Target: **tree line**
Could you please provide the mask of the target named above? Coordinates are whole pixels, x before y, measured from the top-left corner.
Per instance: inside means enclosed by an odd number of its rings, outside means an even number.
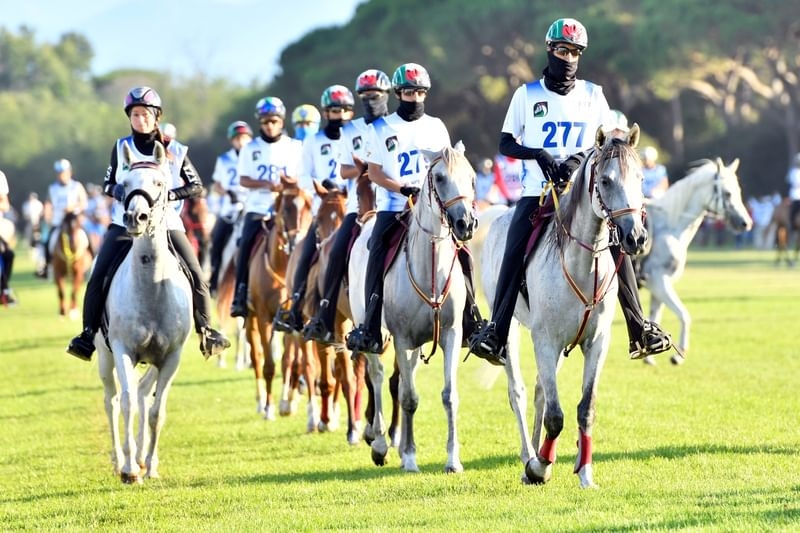
[[[225,128],[233,119],[253,122],[253,106],[260,97],[270,94],[281,97],[290,109],[302,103],[317,104],[324,88],[337,82],[352,87],[357,74],[368,68],[380,68],[390,75],[396,66],[413,60],[427,67],[434,85],[426,104],[428,112],[445,120],[454,141],[462,138],[473,161],[494,154],[508,103],[517,85],[538,78],[545,65],[544,35],[551,21],[567,15],[579,19],[588,29],[589,45],[581,60],[579,75],[603,86],[608,102],[642,127],[645,143],[657,147],[673,181],[683,175],[690,161],[707,157],[742,160],[740,172],[746,194],[784,193],[787,165],[800,149],[800,7],[792,0],[730,0],[721,4],[676,0],[600,0],[589,3],[577,0],[562,0],[558,6],[542,0],[410,0],[400,3],[383,0],[370,0],[361,4],[348,24],[315,30],[281,51],[279,74],[265,86],[244,87],[204,76],[175,77],[166,72],[123,70],[97,75],[90,70],[93,44],[80,34],[66,33],[55,43],[39,43],[30,28],[0,29],[0,165],[11,181],[13,202],[18,205],[29,190],[42,194],[53,179],[52,162],[62,156],[72,160],[78,180],[99,183],[103,178],[113,140],[129,131],[120,103],[130,86],[152,85],[166,102],[164,120],[178,125],[178,138],[190,145],[190,155],[207,183],[217,154],[226,149]]]

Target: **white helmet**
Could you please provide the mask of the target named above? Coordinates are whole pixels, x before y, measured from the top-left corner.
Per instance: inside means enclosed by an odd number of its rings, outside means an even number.
[[[615,130],[620,130],[625,133],[629,132],[629,129],[627,117],[619,110],[611,109],[605,114],[601,127],[604,134],[609,134]]]
[[[643,149],[642,156],[644,160],[649,161],[655,162],[658,157],[658,153],[657,149],[651,146],[648,146]]]

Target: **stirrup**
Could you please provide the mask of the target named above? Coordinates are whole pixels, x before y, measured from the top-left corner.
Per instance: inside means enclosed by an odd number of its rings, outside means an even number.
[[[640,359],[649,356],[665,352],[672,347],[672,340],[670,335],[662,330],[658,325],[645,319],[641,338],[636,341],[631,341],[629,345],[629,351],[630,359]]]
[[[212,356],[220,355],[232,345],[225,335],[209,327],[204,327],[200,333],[200,351],[206,360]]]
[[[359,352],[381,354],[384,352],[384,344],[379,333],[377,340],[366,328],[363,324],[349,332],[346,338],[346,344],[348,349],[354,352]]]
[[[495,323],[484,320],[474,333],[469,337],[469,348],[470,352],[496,366],[504,366],[506,361],[506,348],[505,344],[501,345],[495,329]]]
[[[305,341],[313,340],[326,345],[333,344],[334,342],[334,333],[326,326],[321,318],[314,316],[303,328],[302,333]]]
[[[83,330],[83,332],[71,340],[67,348],[67,353],[87,362],[91,361],[93,353],[95,349],[93,339],[86,338],[91,334]]]
[[[302,323],[297,318],[291,309],[279,309],[273,320],[273,327],[278,331],[286,333],[291,333],[302,330]]]

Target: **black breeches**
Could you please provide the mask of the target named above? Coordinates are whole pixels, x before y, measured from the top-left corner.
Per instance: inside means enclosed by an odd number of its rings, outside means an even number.
[[[130,248],[132,241],[125,228],[112,223],[108,228],[99,251],[95,259],[95,263],[86,286],[83,305],[83,323],[84,329],[98,330],[101,324],[103,309],[106,297],[106,289],[110,281],[107,277],[112,265],[120,253]]]
[[[619,262],[621,256],[621,261],[618,272],[618,299],[621,305],[627,328],[630,340],[637,340],[641,338],[645,321],[637,287],[636,277],[631,258],[628,254],[624,254],[619,246],[611,246],[610,250],[615,263]]]
[[[347,271],[347,252],[358,217],[357,213],[351,213],[346,215],[336,232],[334,242],[330,251],[329,260],[324,276],[324,299],[329,300],[329,306],[321,308],[320,315],[326,325],[332,328],[335,316],[339,292],[341,283]]]
[[[396,218],[397,212],[383,211],[376,214],[376,220],[369,243],[369,256],[366,273],[365,284],[365,302],[368,310],[371,296],[375,294],[378,298],[379,305],[375,307],[375,312],[366,317],[367,329],[374,332],[380,330],[381,315],[383,296],[383,284],[384,264],[389,248],[388,237],[391,233],[392,229],[400,223]]]
[[[295,305],[298,305],[303,300],[306,290],[307,280],[312,260],[317,249],[317,226],[316,221],[311,224],[308,230],[301,249],[293,279],[292,288],[293,297],[297,295]]]
[[[227,222],[221,218],[218,218],[212,230],[211,237],[211,251],[210,260],[212,285],[218,282],[217,278],[219,274],[221,260],[224,249],[233,232],[234,224]]]
[[[184,230],[171,230],[168,232],[170,241],[175,250],[189,270],[192,289],[192,295],[194,312],[195,326],[198,332],[210,323],[210,297],[207,284],[204,279],[204,275],[198,259],[190,242]]]
[[[253,245],[258,234],[262,229],[262,221],[265,215],[251,212],[245,215],[239,246],[239,253],[236,271],[236,284],[237,288],[241,284],[248,285],[248,280],[249,260]]]

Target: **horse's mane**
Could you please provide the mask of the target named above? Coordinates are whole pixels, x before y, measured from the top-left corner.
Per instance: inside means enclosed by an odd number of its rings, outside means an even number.
[[[560,226],[569,230],[578,210],[580,193],[588,187],[586,183],[586,166],[595,162],[597,168],[593,171],[599,174],[603,171],[607,162],[616,158],[620,160],[620,170],[622,174],[621,179],[625,179],[627,171],[632,168],[640,168],[641,160],[635,148],[623,139],[611,138],[600,147],[596,146],[589,150],[586,158],[579,168],[569,193],[563,197],[559,210],[558,217],[561,222]],[[564,245],[563,240],[567,238],[567,232],[558,231],[551,233],[558,246]]]
[[[671,218],[674,216],[680,216],[683,212],[685,207],[697,192],[698,182],[708,178],[708,173],[702,172],[710,167],[716,168],[716,163],[709,159],[701,159],[690,163],[686,175],[673,183],[671,183],[664,195],[651,201],[650,205],[663,210]]]
[[[453,148],[449,146],[445,146],[441,153],[441,157],[446,166],[448,174],[452,174],[453,173],[456,162],[462,154]]]

